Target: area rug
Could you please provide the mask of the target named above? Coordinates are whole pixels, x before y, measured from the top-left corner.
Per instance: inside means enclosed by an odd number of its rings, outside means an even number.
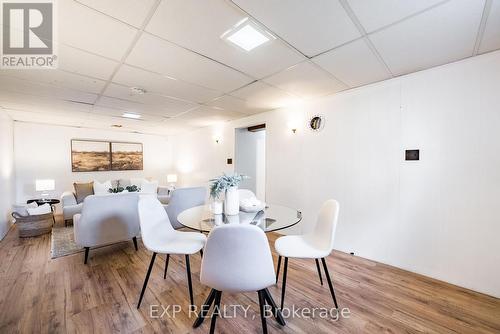
[[[74,240],[73,226],[69,226],[65,227],[52,227],[51,244],[51,258],[53,259],[82,252],[85,250],[77,245]]]

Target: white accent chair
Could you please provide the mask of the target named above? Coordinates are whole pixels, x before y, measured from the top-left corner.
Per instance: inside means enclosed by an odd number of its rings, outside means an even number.
[[[143,243],[147,249],[153,252],[151,260],[144,282],[137,307],[139,309],[141,302],[143,298],[156,256],[158,253],[167,255],[164,275],[164,279],[166,276],[170,254],[181,254],[185,255],[188,283],[190,298],[190,305],[194,305],[189,256],[201,251],[205,244],[206,238],[204,234],[195,232],[184,232],[176,231],[171,224],[168,216],[159,200],[153,196],[141,196],[138,206],[142,239]]]
[[[81,214],[76,214],[73,218],[75,243],[80,246],[85,248],[85,256],[84,263],[87,263],[90,247],[102,246],[132,239],[136,250],[138,249],[136,237],[140,234],[139,225],[139,220],[137,208],[138,198],[138,194],[128,193],[130,194],[104,195],[92,195],[85,198]]]
[[[78,204],[75,196],[73,192],[69,191],[67,191],[62,194],[61,199],[61,203],[63,211],[63,218],[66,226],[67,222],[73,220],[74,215],[82,213],[83,203]]]
[[[278,238],[275,242],[275,249],[279,255],[276,282],[277,284],[281,263],[282,256],[285,258],[282,286],[281,309],[283,309],[286,285],[288,258],[298,258],[315,259],[317,269],[320,279],[321,285],[323,285],[319,261],[321,259],[332,297],[336,308],[338,308],[338,306],[334,290],[328,270],[325,259],[333,249],[333,242],[338,219],[339,209],[339,205],[336,200],[330,199],[323,204],[320,211],[315,228],[312,232],[304,235],[294,236],[285,236]]]
[[[200,277],[201,283],[212,288],[208,298],[202,306],[198,318],[192,326],[196,328],[201,325],[212,304],[214,305],[211,322],[210,333],[214,333],[215,329],[216,319],[220,310],[221,296],[223,291],[232,293],[237,292],[258,292],[263,333],[267,333],[265,311],[266,303],[270,306],[274,316],[281,325],[286,324],[270,293],[267,288],[275,283],[275,272],[268,241],[262,229],[253,225],[233,224],[226,224],[215,228],[209,234],[202,262]]]
[[[207,192],[206,188],[202,187],[191,187],[189,188],[179,188],[172,191],[169,202],[165,209],[168,215],[170,222],[175,230],[184,227],[177,219],[178,215],[183,211],[192,207],[204,205],[206,201]]]

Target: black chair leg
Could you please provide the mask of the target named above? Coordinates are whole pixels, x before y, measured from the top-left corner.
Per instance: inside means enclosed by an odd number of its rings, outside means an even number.
[[[323,282],[322,275],[319,263],[319,260],[317,259],[315,259],[317,269],[321,285],[323,285]]]
[[[260,310],[260,314],[263,332],[265,334],[267,334],[267,324],[265,314],[265,307],[266,303],[265,301],[264,294],[263,290],[259,290],[258,293],[259,304]]]
[[[194,306],[194,302],[192,285],[191,272],[190,268],[190,264],[189,255],[186,254],[185,256],[187,273],[188,283],[189,292],[190,300],[190,307],[193,308]]]
[[[155,251],[152,256],[150,264],[146,275],[142,290],[141,291],[140,298],[137,307],[137,309],[139,309],[145,292],[150,275],[152,270],[157,253]]]
[[[168,253],[166,256],[165,265],[163,278],[166,279],[167,272],[169,261],[170,256]]]
[[[212,315],[210,329],[210,334],[214,334],[215,332],[216,319],[220,314],[221,310],[220,309],[221,298],[222,292],[217,290],[215,298],[214,309]]]
[[[278,282],[279,274],[280,270],[282,257],[280,256],[279,255],[277,267],[276,278],[276,285]]]
[[[197,318],[193,324],[193,328],[196,328],[200,326],[203,322],[208,313],[209,310],[211,306],[214,301],[217,294],[217,290],[213,289],[212,289],[203,305],[200,308],[200,313],[199,313]]]
[[[281,311],[277,306],[268,289],[267,288],[262,290],[264,292],[264,296],[267,302],[272,308],[273,314],[275,318],[280,325],[284,326],[287,324],[286,323],[282,315]]]
[[[200,249],[200,253],[202,259],[203,257],[203,249]]]
[[[137,238],[135,237],[132,238],[134,244],[135,250],[138,251],[138,249]]]
[[[283,279],[282,286],[281,305],[280,309],[282,310],[284,305],[285,292],[286,288],[287,271],[288,263],[288,259],[289,258],[285,257],[284,266]]]
[[[84,264],[87,264],[89,253],[90,248],[89,247],[85,247],[85,253],[84,260]]]
[[[334,290],[328,270],[326,263],[325,258],[321,258],[327,280],[328,282],[329,288],[336,308],[338,309],[338,306]]]

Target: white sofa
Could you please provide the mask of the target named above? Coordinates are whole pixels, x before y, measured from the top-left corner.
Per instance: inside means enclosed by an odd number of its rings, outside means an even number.
[[[74,223],[74,231],[75,243],[80,246],[85,248],[85,258],[84,262],[87,263],[88,255],[90,247],[102,246],[133,239],[137,251],[137,242],[136,238],[140,233],[140,228],[138,212],[138,205],[139,193],[119,193],[121,194],[91,195],[86,197],[83,203],[81,214],[75,214],[73,219]]]
[[[82,212],[83,203],[77,203],[77,201],[74,192],[70,191],[65,191],[61,197],[61,202],[63,214],[63,218],[66,224],[69,221],[73,220],[74,215],[78,214]],[[165,186],[158,186],[157,197],[160,202],[165,205],[168,204],[170,196],[169,197],[170,188]]]

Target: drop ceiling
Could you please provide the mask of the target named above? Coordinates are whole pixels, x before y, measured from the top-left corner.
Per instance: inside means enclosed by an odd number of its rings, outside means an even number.
[[[376,1],[356,0],[202,0],[58,0],[59,42],[58,46],[59,68],[55,70],[0,70],[0,105],[19,120],[110,129],[113,124],[123,125],[118,131],[133,131],[166,135],[206,126],[289,105],[301,100],[315,98],[500,49],[500,0],[380,0]],[[221,36],[246,18],[276,38],[248,52],[225,41]],[[142,114],[141,120],[124,119],[120,116],[126,111]],[[145,94],[132,93],[131,87],[145,89]]]

